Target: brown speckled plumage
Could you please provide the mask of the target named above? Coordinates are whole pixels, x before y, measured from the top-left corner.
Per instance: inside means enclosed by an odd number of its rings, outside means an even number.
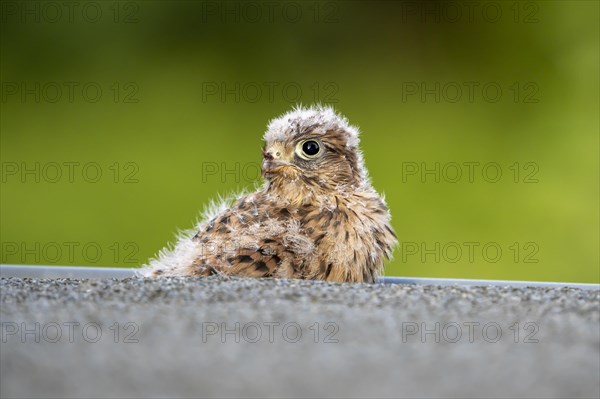
[[[372,282],[382,272],[384,260],[390,257],[397,241],[390,224],[390,214],[383,200],[371,186],[358,146],[358,130],[330,108],[314,107],[295,109],[270,123],[265,136],[262,171],[266,182],[260,190],[237,199],[230,207],[224,207],[199,225],[195,235],[182,237],[172,250],[165,250],[142,271],[147,275],[210,275],[215,273],[238,276],[313,279],[343,282]],[[320,151],[315,155],[307,155],[316,148]]]

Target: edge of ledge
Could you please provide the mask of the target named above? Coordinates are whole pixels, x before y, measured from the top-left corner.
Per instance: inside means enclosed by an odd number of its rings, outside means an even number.
[[[8,265],[0,264],[0,278],[66,278],[97,279],[124,278],[135,277],[138,269],[130,268],[100,267],[47,266],[29,265]],[[500,280],[455,279],[433,278],[396,277],[379,277],[378,283],[385,284],[416,285],[429,285],[446,286],[450,285],[465,286],[499,286],[517,288],[533,287],[554,288],[573,288],[587,290],[600,290],[600,284],[560,282],[547,282]]]

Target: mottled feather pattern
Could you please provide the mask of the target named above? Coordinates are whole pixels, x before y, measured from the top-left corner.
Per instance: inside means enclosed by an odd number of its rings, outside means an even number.
[[[359,131],[329,107],[316,106],[309,108],[299,107],[270,122],[264,137],[263,166],[264,185],[254,193],[242,195],[233,202],[223,201],[220,207],[214,207],[199,224],[194,233],[182,235],[173,248],[164,250],[141,271],[145,275],[186,275],[205,276],[216,274],[241,276],[312,279],[342,282],[373,282],[382,272],[385,259],[389,259],[397,242],[390,223],[390,214],[382,197],[372,188],[359,147]],[[310,142],[311,147],[304,147],[305,142]]]

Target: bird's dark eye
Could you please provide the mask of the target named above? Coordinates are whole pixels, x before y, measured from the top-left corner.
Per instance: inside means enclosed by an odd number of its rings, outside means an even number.
[[[304,143],[302,147],[304,153],[309,156],[313,156],[319,153],[319,145],[316,141],[310,140],[305,142]]]
[[[313,159],[321,153],[321,147],[318,141],[314,140],[306,140],[298,143],[296,150],[297,155],[301,158],[307,160]]]

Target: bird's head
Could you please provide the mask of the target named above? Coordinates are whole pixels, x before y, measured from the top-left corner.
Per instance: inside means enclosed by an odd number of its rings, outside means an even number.
[[[348,123],[347,119],[335,112],[332,107],[314,106],[309,108],[299,107],[271,121],[264,136],[262,174],[269,183],[284,188],[288,185],[307,187],[313,190],[347,190],[358,187],[369,182],[359,147],[359,130]]]

